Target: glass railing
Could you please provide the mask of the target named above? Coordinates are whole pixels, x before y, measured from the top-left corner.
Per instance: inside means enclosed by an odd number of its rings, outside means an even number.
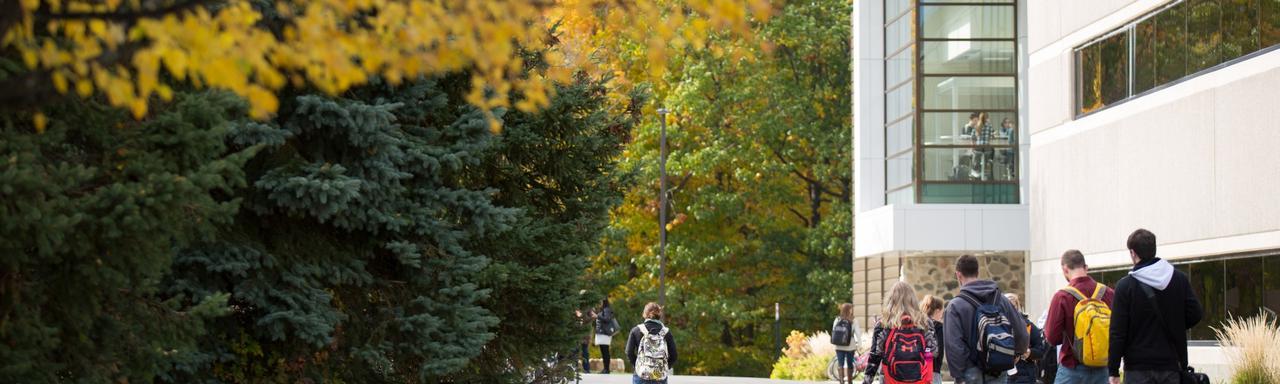
[[[1152,90],[1217,68],[1242,58],[1280,46],[1280,0],[1178,0],[1074,49],[1077,116],[1091,113]]]

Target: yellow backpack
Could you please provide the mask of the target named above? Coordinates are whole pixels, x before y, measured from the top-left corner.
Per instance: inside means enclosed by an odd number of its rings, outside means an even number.
[[[1111,308],[1101,300],[1106,291],[1106,286],[1099,283],[1091,297],[1086,296],[1076,288],[1069,286],[1061,290],[1070,294],[1079,301],[1074,308],[1074,329],[1072,333],[1072,344],[1074,351],[1074,356],[1078,362],[1088,367],[1106,367],[1108,363],[1109,333],[1111,317]]]

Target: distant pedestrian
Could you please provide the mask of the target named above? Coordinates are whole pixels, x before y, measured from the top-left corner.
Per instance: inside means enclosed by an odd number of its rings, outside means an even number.
[[[864,383],[870,384],[882,366],[885,368],[882,383],[933,383],[933,354],[937,347],[932,329],[928,327],[927,317],[921,309],[914,290],[911,285],[903,281],[898,281],[891,289],[882,306],[882,312],[874,327],[873,336],[866,369]]]
[[[1111,326],[1108,367],[1111,384],[1120,384],[1120,369],[1122,361],[1125,369],[1124,384],[1138,384],[1179,383],[1181,371],[1188,367],[1186,330],[1195,326],[1202,318],[1203,310],[1192,289],[1187,276],[1165,260],[1156,257],[1156,236],[1146,229],[1138,229],[1128,237],[1127,245],[1134,268],[1116,284]]]
[[[1088,275],[1088,267],[1082,253],[1077,250],[1068,250],[1061,256],[1061,267],[1068,286],[1059,290],[1052,296],[1045,322],[1045,335],[1050,345],[1062,345],[1059,355],[1055,358],[1059,365],[1056,373],[1055,384],[1106,384],[1106,367],[1109,350],[1107,339],[1110,331],[1114,290],[1099,283]],[[1084,322],[1077,326],[1076,318]]]
[[[852,319],[854,306],[850,303],[842,303],[839,307],[839,313],[833,322],[831,333],[831,343],[835,346],[837,362],[837,382],[843,384],[852,384],[852,375],[854,371],[855,359],[854,354],[858,346],[858,342]]]
[[[664,314],[661,306],[656,303],[650,302],[644,308],[643,315],[644,321],[632,329],[629,335],[625,350],[628,360],[635,369],[632,378],[632,384],[666,384],[673,372],[677,361],[677,349],[675,340],[670,330],[661,321]]]
[[[1036,363],[1044,353],[1047,348],[1042,330],[1032,322],[1024,311],[1022,315],[1025,321],[1028,332],[1030,338],[1028,352],[1019,358],[1015,366],[1016,372],[1009,377],[1008,383],[1013,384],[1037,384],[1037,378],[1039,375],[1039,370]],[[1010,293],[1004,293],[1005,296],[1015,308],[1022,310],[1023,308],[1019,298],[1016,294]]]
[[[609,374],[611,369],[610,364],[611,360],[610,347],[613,335],[617,333],[619,329],[619,325],[614,312],[607,297],[602,300],[600,310],[594,314],[595,320],[595,327],[594,344],[598,346],[602,359],[602,374]]]
[[[937,296],[931,295],[927,295],[920,301],[921,308],[928,318],[929,328],[933,330],[935,340],[937,344],[933,358],[933,370],[934,374],[933,379],[933,384],[941,384],[942,380],[941,370],[945,363],[945,338],[943,316],[945,305],[945,301]]]
[[[1000,292],[995,281],[979,279],[979,264],[977,258],[971,255],[963,255],[957,259],[955,275],[961,286],[959,295],[948,304],[944,317],[946,358],[949,370],[957,384],[1006,384],[1008,371],[1015,367],[1015,359],[1028,351],[1029,337],[1023,316]]]

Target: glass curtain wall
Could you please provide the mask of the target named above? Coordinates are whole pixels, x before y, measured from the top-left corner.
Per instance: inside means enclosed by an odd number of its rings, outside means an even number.
[[[915,195],[913,182],[915,135],[915,112],[916,108],[914,63],[912,59],[915,49],[914,4],[912,0],[885,0],[885,81],[884,85],[885,101],[886,204],[913,204]]]
[[[916,73],[919,98],[915,120],[920,122],[916,155],[917,200],[921,203],[946,203],[981,204],[1018,203],[1018,157],[1016,12],[1014,0],[962,1],[922,0],[917,3],[918,15]]]
[[[1280,46],[1280,0],[1178,0],[1075,49],[1076,81],[1076,114],[1081,115],[1093,112],[1164,85],[1207,71],[1234,60]]]

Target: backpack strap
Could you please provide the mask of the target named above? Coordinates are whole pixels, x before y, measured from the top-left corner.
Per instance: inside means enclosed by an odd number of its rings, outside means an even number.
[[[1061,291],[1065,292],[1072,296],[1078,301],[1082,301],[1086,299],[1086,296],[1080,291],[1076,287],[1068,286],[1061,289]],[[1096,294],[1097,289],[1095,289]]]
[[[1092,296],[1093,299],[1097,300],[1101,300],[1106,291],[1107,287],[1100,283],[1098,283]]]

